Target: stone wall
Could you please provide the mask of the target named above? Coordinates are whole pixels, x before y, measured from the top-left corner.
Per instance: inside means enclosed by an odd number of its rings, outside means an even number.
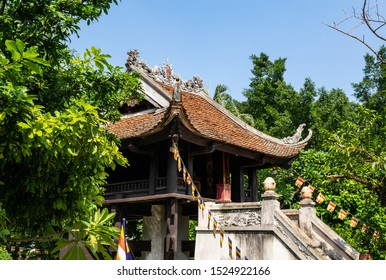
[[[232,258],[236,258],[236,245],[241,251],[241,260],[245,258],[259,260],[320,260],[343,259],[358,259],[359,254],[346,242],[317,217],[307,189],[302,190],[301,210],[282,211],[279,207],[278,196],[275,192],[275,183],[272,178],[267,178],[264,185],[266,192],[262,195],[263,202],[241,203],[224,203],[220,204],[206,203],[204,213],[199,208],[199,215],[196,238],[195,259],[200,260],[230,260],[228,242],[228,236],[232,241]],[[219,231],[220,227],[224,232],[224,240],[221,248]],[[213,217],[217,222],[217,228],[216,235],[213,234]],[[212,218],[208,226],[208,214],[209,210]]]

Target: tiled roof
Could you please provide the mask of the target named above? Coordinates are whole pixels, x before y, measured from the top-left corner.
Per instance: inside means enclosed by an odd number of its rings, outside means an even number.
[[[161,112],[156,111],[151,113],[138,114],[133,116],[123,118],[117,122],[107,126],[108,131],[116,135],[118,138],[125,139],[141,136],[153,130],[163,120],[165,113],[165,109]]]
[[[252,152],[256,152],[280,158],[290,158],[298,155],[301,150],[306,146],[307,142],[304,141],[294,145],[285,144],[280,140],[265,134],[247,125],[233,115],[203,93],[199,93],[183,92],[178,117],[187,120],[197,133],[206,138],[215,141],[228,144],[246,149]],[[171,119],[169,113],[171,112],[170,107],[163,110],[135,115],[123,118],[119,121],[108,126],[108,130],[116,135],[120,138],[128,139],[151,134],[156,130],[159,125],[166,125]],[[162,85],[162,89],[170,93],[174,90],[170,87]]]
[[[168,103],[172,98],[177,79],[172,73],[170,65],[166,64],[163,71],[159,68],[150,69],[147,65],[139,60],[139,51],[130,51],[126,66],[127,66],[129,71],[135,71],[139,72],[142,78],[141,80],[149,91],[148,95],[157,98],[157,94],[163,98],[164,102],[161,109],[150,111],[146,111],[124,117],[119,121],[113,124],[108,124],[107,129],[118,137],[125,139],[148,136],[159,131],[169,123],[176,117],[180,119],[182,124],[195,134],[206,139],[251,151],[251,153],[258,153],[268,155],[271,157],[289,159],[297,156],[306,145],[311,133],[304,140],[294,144],[288,144],[279,139],[267,135],[249,126],[243,122],[210,98],[204,92],[202,80],[198,77],[193,77],[193,80],[189,80],[185,82],[179,80],[182,98],[181,102],[176,102],[172,101]]]
[[[236,117],[209,98],[202,95],[189,93],[182,94],[182,103],[187,117],[194,128],[204,136],[211,139],[247,149],[253,151],[277,157],[292,157],[298,155],[301,149],[303,149],[306,143],[302,143],[298,145],[288,145],[284,144],[278,139],[265,134],[252,128],[236,118]]]

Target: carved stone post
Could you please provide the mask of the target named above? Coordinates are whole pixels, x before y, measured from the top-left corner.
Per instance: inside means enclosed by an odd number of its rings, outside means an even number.
[[[267,177],[264,182],[264,188],[265,192],[262,196],[263,200],[261,204],[261,209],[262,213],[261,218],[261,224],[264,225],[273,225],[274,223],[274,218],[275,210],[276,210],[280,209],[280,205],[278,200],[276,199],[280,196],[275,192],[276,187],[276,183],[273,178],[269,177]]]
[[[299,225],[302,230],[310,237],[312,238],[313,237],[312,224],[312,219],[316,216],[316,212],[314,208],[312,207],[316,204],[312,200],[312,190],[307,186],[302,188],[301,193],[302,200],[300,202],[301,207],[302,207],[299,211]]]

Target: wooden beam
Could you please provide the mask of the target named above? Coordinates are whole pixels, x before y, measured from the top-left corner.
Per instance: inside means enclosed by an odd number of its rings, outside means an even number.
[[[105,200],[103,205],[123,204],[121,203],[127,204],[138,203],[142,202],[151,203],[157,201],[164,201],[170,198],[175,198],[181,200],[190,201],[197,200],[192,198],[192,196],[183,194],[173,193],[168,193],[166,194],[161,194],[149,196],[134,197],[128,198],[122,198]],[[205,201],[220,202],[220,201],[215,199],[207,198],[203,197]]]
[[[207,139],[199,135],[192,132],[182,125],[179,126],[180,130],[180,138],[185,141],[189,143],[195,144],[195,145],[203,147],[208,147],[212,142],[212,140]]]

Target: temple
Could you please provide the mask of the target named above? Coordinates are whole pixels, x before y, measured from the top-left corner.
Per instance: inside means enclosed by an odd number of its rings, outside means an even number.
[[[149,68],[147,64],[140,60],[138,51],[129,51],[126,66],[129,72],[139,72],[143,90],[143,98],[126,104],[122,109],[123,116],[120,121],[108,125],[107,129],[122,140],[122,153],[128,158],[130,166],[126,168],[119,167],[110,174],[105,193],[105,204],[117,213],[117,223],[124,217],[129,220],[143,219],[143,227],[142,240],[131,242],[132,249],[139,259],[187,259],[195,257],[195,252],[199,246],[189,239],[189,220],[198,220],[197,200],[192,195],[192,190],[179,170],[173,152],[176,147],[194,184],[204,200],[215,205],[236,205],[240,203],[257,205],[262,197],[258,190],[257,185],[256,170],[273,167],[281,167],[288,168],[306,145],[311,136],[311,130],[302,141],[302,132],[304,125],[300,126],[294,135],[281,139],[274,138],[250,127],[210,98],[205,91],[203,81],[197,76],[185,81],[175,74],[170,64],[166,63],[161,67]]]

